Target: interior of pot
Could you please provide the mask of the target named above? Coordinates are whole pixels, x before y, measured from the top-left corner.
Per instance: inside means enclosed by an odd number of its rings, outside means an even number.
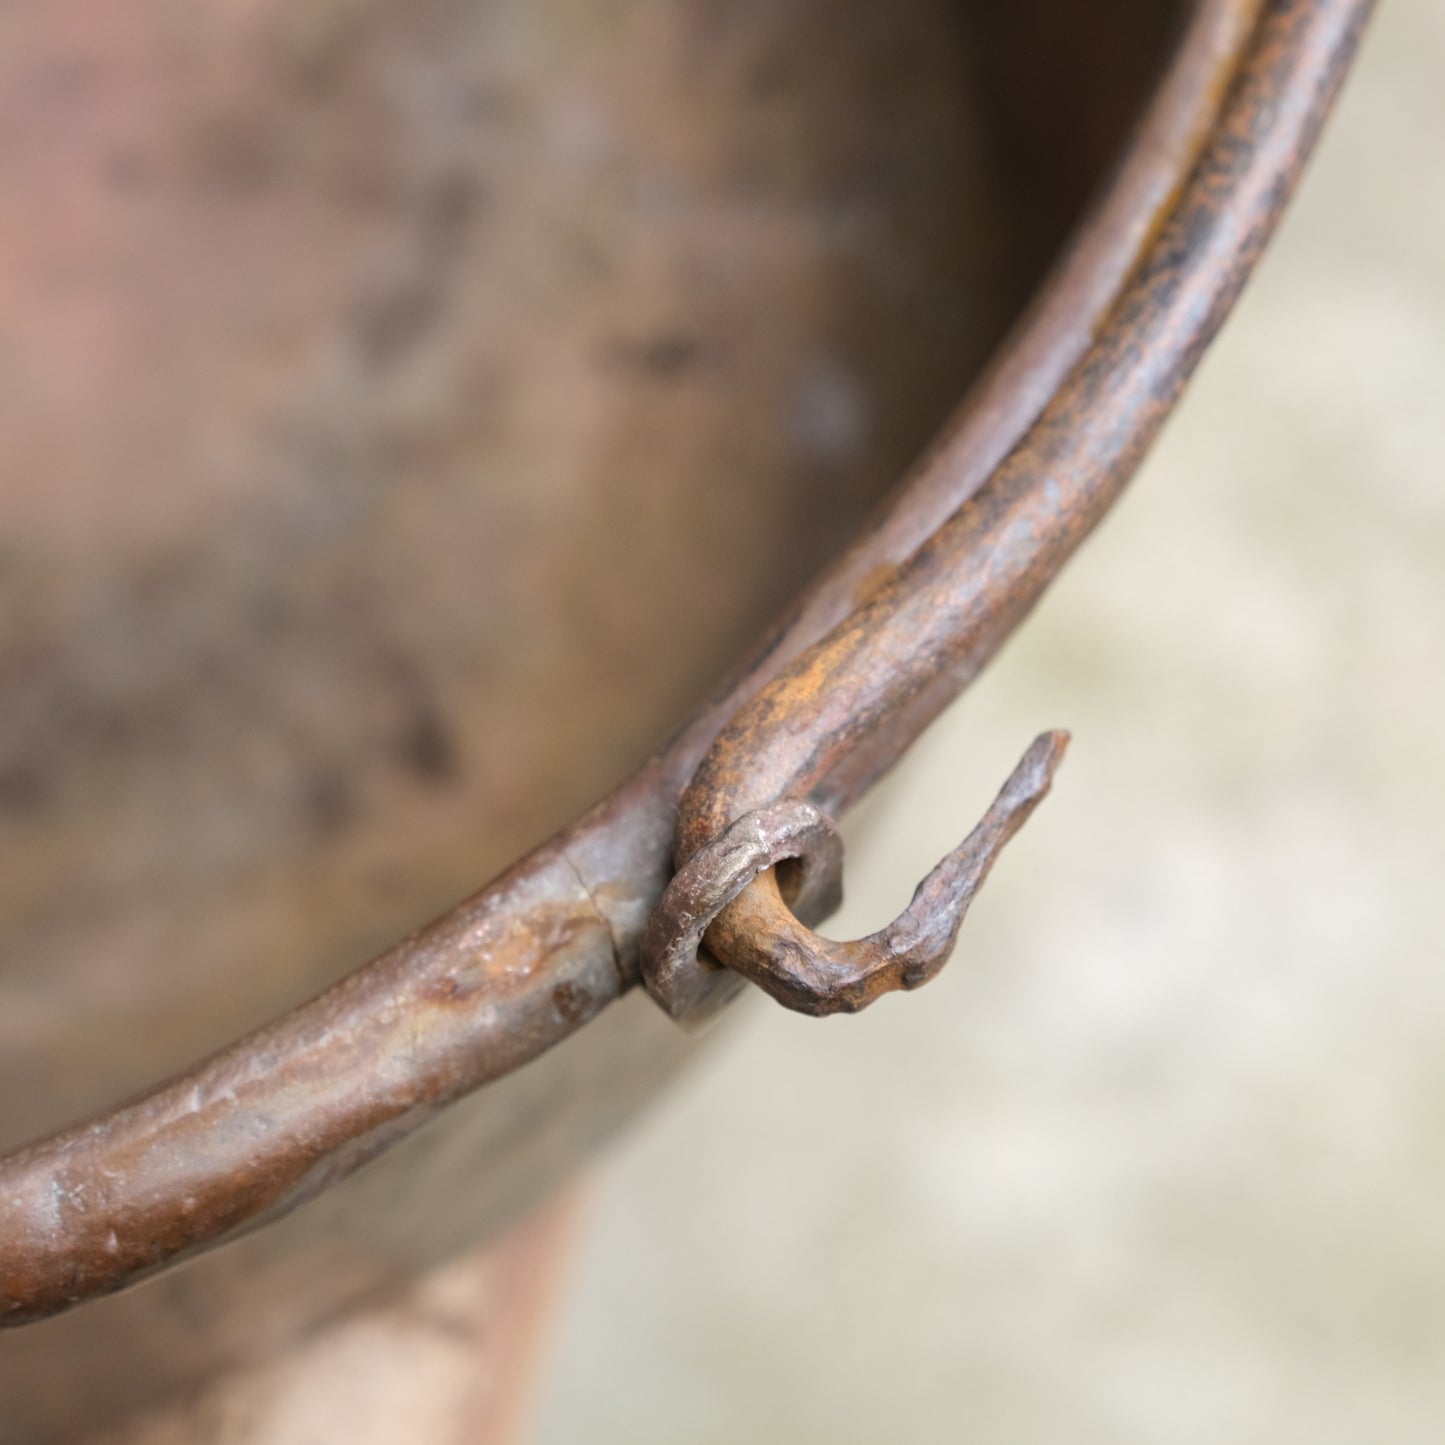
[[[499,870],[618,780],[701,697],[903,474],[977,375],[1113,156],[1177,30],[1176,4],[1135,1],[773,0],[329,0],[74,2],[12,7],[0,21],[0,329],[0,1148],[102,1109],[313,993]],[[566,1059],[468,1104],[465,1149],[435,1130],[286,1225],[122,1298],[0,1341],[0,1440],[61,1437],[294,1331],[454,1248],[560,1171],[682,1055],[671,1028],[638,999],[577,1041],[595,1087],[573,1100]]]

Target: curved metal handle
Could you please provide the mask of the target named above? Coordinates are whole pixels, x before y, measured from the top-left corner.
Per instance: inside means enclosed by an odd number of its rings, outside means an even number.
[[[1266,7],[1213,132],[1173,211],[1091,347],[1079,360],[1036,422],[989,478],[895,573],[876,584],[855,611],[746,704],[717,738],[678,808],[677,857],[682,867],[736,820],[782,797],[806,798],[833,812],[879,775],[986,663],[1122,491],[1241,289],[1272,230],[1371,5],[1347,0],[1278,0]],[[853,968],[843,1007],[861,1007],[881,990],[862,982],[890,943],[874,940],[840,954],[790,913],[771,875],[761,875],[720,911],[704,937],[715,962],[753,978],[791,981],[771,990],[792,1007],[820,1013],[835,1007],[828,981]],[[655,997],[670,1011],[697,989],[660,978],[654,967],[647,979]]]
[[[682,864],[743,816],[790,797],[835,814],[881,772],[996,648],[1122,485],[1247,276],[1312,147],[1372,0],[1203,0],[1194,28],[1124,169],[1000,365],[923,471],[876,529],[833,570],[764,648],[751,671],[598,808],[432,925],[323,994],[126,1105],[0,1159],[0,1325],[27,1323],[123,1286],[288,1210],[340,1180],[451,1101],[525,1063],[576,1030],[636,982],[638,939],[667,883],[675,820]],[[768,873],[760,874],[705,932],[706,947],[724,965],[815,948]]]

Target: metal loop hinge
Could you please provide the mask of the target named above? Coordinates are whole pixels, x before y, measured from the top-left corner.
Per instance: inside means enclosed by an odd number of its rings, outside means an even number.
[[[998,856],[1048,791],[1068,743],[1067,732],[1041,734],[1029,748],[978,825],[921,882],[907,908],[885,928],[854,942],[835,943],[799,925],[785,931],[744,928],[729,936],[727,969],[699,945],[719,914],[779,864],[791,859],[796,865],[781,881],[773,871],[774,896],[787,905],[795,925],[818,922],[840,904],[842,844],[832,820],[809,801],[785,800],[743,816],[696,852],[677,872],[650,920],[640,946],[642,974],[649,992],[676,1021],[693,1026],[705,1021],[734,995],[746,977],[787,1007],[814,1015],[857,1011],[889,991],[915,988],[935,976],[951,956],[964,915]]]

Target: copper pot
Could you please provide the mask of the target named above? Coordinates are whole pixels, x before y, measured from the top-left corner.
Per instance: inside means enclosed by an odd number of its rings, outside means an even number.
[[[1368,6],[1358,0],[833,5],[673,3],[596,8],[490,0],[316,4],[72,0],[8,13],[1,47],[0,500],[0,850],[0,1145],[0,1324],[57,1315],[0,1337],[0,1441],[69,1439],[220,1369],[263,1356],[481,1236],[553,1182],[653,1092],[690,1046],[635,983],[638,936],[669,878],[673,810],[710,743],[745,700],[899,578],[945,519],[1041,437],[1117,416],[1078,400],[1106,362],[1134,385],[1103,479],[1121,483],[1235,296],[1310,146]],[[440,923],[310,1004],[312,997],[546,837],[639,764],[609,802]],[[950,682],[830,781],[828,801],[844,806],[947,698]],[[641,760],[780,611],[765,646],[649,763]],[[889,490],[953,413],[942,440],[903,492]],[[1001,629],[1032,599],[1005,589],[995,599]]]

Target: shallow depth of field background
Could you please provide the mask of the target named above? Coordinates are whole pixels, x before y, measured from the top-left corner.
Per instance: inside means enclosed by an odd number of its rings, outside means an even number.
[[[807,1021],[758,1001],[598,1169],[535,1433],[547,1445],[912,1442],[1437,1442],[1445,1419],[1445,668],[1445,87],[1445,11],[1432,0],[1393,0],[1382,8],[1320,156],[1275,248],[1129,498],[1005,655],[849,824],[848,907],[833,931],[848,937],[890,918],[928,867],[970,826],[1030,736],[1046,726],[1070,726],[1076,741],[1057,788],[990,881],[943,978],[853,1020]]]

